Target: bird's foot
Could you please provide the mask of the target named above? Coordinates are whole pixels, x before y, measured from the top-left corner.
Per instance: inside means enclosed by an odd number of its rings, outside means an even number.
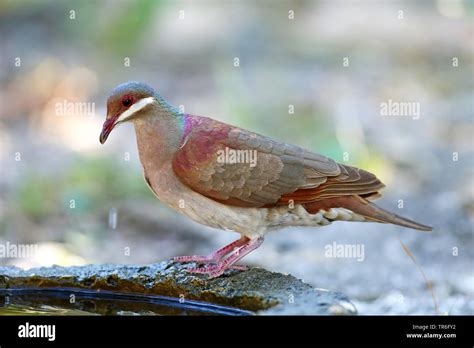
[[[240,239],[235,241],[212,253],[213,254],[203,256],[203,255],[179,256],[173,258],[174,261],[186,263],[190,262],[205,263],[217,263],[223,259],[227,255],[232,252],[233,252],[242,246],[249,242],[249,238],[245,237],[241,237]]]
[[[187,269],[188,272],[193,273],[204,274],[208,275],[209,279],[218,277],[223,274],[226,269],[233,269],[244,270],[249,269],[245,266],[239,265],[234,264],[237,262],[243,257],[260,246],[263,241],[263,237],[252,240],[248,239],[241,247],[231,252],[229,256],[225,258],[214,264],[208,264],[202,267],[195,267]]]
[[[208,279],[210,279],[218,277],[223,274],[225,270],[229,268],[229,270],[233,266],[227,267],[222,262],[214,265],[209,264],[205,266],[201,267],[195,267],[187,269],[187,272],[192,273],[202,274],[206,274],[208,277]]]
[[[216,261],[218,261],[212,258],[214,257],[207,255],[208,256],[198,255],[193,255],[189,256],[181,256],[173,257],[173,260],[177,262],[190,263],[188,262],[207,263],[211,263]]]
[[[231,269],[236,270],[245,271],[249,269],[249,267],[245,265],[238,265],[236,264],[228,266],[222,262],[221,263],[213,264],[208,264],[202,267],[196,267],[188,268],[186,271],[190,273],[205,274],[209,275],[209,279],[220,276],[226,269]]]

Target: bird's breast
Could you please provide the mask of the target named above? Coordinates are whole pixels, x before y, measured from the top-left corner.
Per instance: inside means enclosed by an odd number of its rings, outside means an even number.
[[[150,188],[159,200],[193,220],[204,225],[215,228],[234,231],[246,235],[260,235],[264,234],[267,228],[266,218],[266,211],[256,208],[244,208],[226,205],[213,200],[204,196],[188,187],[183,183],[179,179],[174,173],[171,164],[167,164],[158,169],[154,170],[144,167],[144,176]]]

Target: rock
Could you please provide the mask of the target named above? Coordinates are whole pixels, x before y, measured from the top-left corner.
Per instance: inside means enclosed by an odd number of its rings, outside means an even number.
[[[229,269],[222,277],[209,280],[203,275],[191,274],[186,271],[187,265],[169,261],[144,266],[104,264],[68,267],[57,266],[36,268],[25,270],[15,267],[0,267],[0,289],[37,288],[74,288],[94,290],[106,290],[115,292],[166,296],[227,306],[264,314],[295,315],[299,314],[316,315],[349,315],[358,313],[356,309],[346,296],[326,290],[314,288],[290,275],[271,272],[260,268],[253,268],[244,272]]]

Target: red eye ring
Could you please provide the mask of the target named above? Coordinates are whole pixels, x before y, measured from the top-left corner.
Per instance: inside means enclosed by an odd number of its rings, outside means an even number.
[[[122,105],[125,107],[129,107],[133,102],[133,97],[129,96],[130,95],[126,95],[122,97]]]

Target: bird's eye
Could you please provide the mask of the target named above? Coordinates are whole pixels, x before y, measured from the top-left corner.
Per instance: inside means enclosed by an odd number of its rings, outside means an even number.
[[[123,97],[122,101],[122,105],[125,107],[129,107],[132,103],[132,98],[128,96],[124,96],[126,97]]]

